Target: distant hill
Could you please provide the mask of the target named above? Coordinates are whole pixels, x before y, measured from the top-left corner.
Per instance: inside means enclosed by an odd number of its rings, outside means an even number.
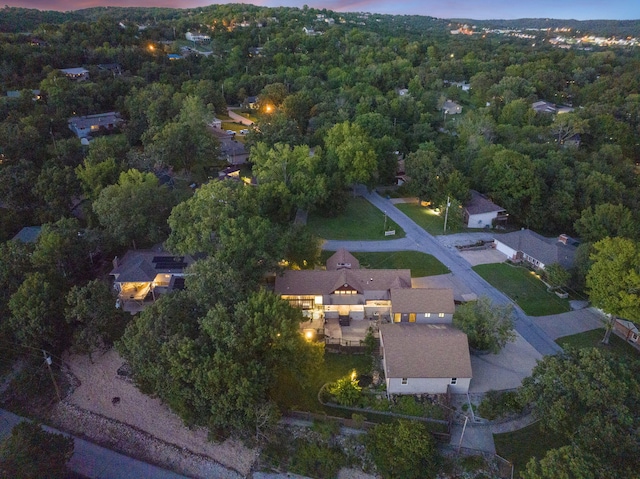
[[[75,12],[42,11],[35,9],[30,9],[6,6],[0,10],[0,32],[5,33],[32,32],[39,24],[59,24],[73,20],[82,20],[82,18]]]
[[[497,19],[493,20],[452,19],[452,21],[476,26],[477,28],[511,29],[540,28],[539,29],[568,27],[584,34],[590,34],[602,36],[615,36],[620,37],[629,36],[640,37],[640,20],[588,20],[584,21],[536,18],[524,18],[526,19],[504,20]]]

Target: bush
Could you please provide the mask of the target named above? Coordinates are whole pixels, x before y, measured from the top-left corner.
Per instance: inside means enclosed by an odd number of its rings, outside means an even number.
[[[360,398],[362,389],[355,378],[355,374],[339,379],[328,387],[329,393],[334,396],[337,403],[344,406],[352,406],[356,404]]]
[[[518,414],[522,412],[524,407],[516,391],[509,391],[505,392],[495,391],[488,391],[478,407],[478,414],[485,419],[491,420],[513,413]]]
[[[302,443],[297,449],[292,459],[291,463],[290,470],[295,473],[320,479],[336,477],[339,471],[346,463],[346,455],[339,449],[313,443]]]
[[[312,431],[319,433],[321,437],[325,440],[327,440],[336,435],[340,432],[340,425],[338,422],[331,420],[317,420],[317,419],[313,421],[312,427]]]

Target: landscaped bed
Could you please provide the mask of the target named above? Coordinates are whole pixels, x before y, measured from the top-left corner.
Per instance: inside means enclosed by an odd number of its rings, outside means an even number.
[[[335,240],[389,240],[405,237],[405,232],[397,224],[387,217],[386,222],[386,231],[395,230],[395,235],[385,236],[385,214],[363,198],[351,198],[348,203],[345,212],[335,217],[324,217],[317,214],[310,215],[307,224],[311,231],[321,238]]]
[[[552,292],[548,292],[544,283],[534,274],[525,268],[512,265],[505,263],[477,265],[472,269],[476,272],[493,286],[504,293],[520,306],[528,316],[541,316],[552,315],[570,311],[569,300],[560,298]]]
[[[450,271],[433,256],[417,251],[398,251],[396,252],[350,252],[359,260],[361,268],[374,269],[410,269],[412,278],[445,274]],[[335,253],[332,251],[322,251],[321,261],[325,263],[327,258]]]

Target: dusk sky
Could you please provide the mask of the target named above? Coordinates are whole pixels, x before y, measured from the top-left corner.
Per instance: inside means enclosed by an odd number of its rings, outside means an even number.
[[[425,15],[442,18],[502,19],[525,18],[547,18],[583,20],[592,19],[640,19],[640,0],[534,0],[530,1],[514,0],[408,0],[404,1],[382,0],[264,0],[223,2],[214,2],[206,0],[36,0],[4,1],[5,5],[48,10],[59,10],[64,11],[99,6],[155,6],[179,8],[189,8],[209,5],[213,3],[250,3],[256,5],[273,7],[278,6],[301,7],[305,4],[314,8],[325,8],[336,11],[358,11],[391,14],[410,14]]]

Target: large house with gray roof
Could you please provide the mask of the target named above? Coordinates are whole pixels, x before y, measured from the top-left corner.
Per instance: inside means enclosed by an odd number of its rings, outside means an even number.
[[[471,363],[466,333],[445,324],[380,324],[380,337],[387,394],[443,394],[449,392],[457,394],[463,394],[468,392],[472,376]]]
[[[537,269],[543,269],[550,264],[557,263],[566,269],[570,269],[573,265],[577,242],[566,235],[561,235],[557,238],[547,238],[528,229],[527,228],[495,237],[494,242],[496,249],[504,254],[511,260],[515,262],[527,262]]]

